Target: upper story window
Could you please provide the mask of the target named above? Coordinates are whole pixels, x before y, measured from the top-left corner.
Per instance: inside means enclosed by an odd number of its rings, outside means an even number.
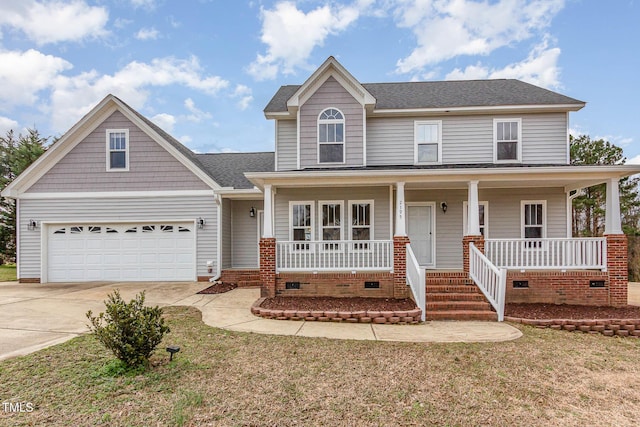
[[[128,129],[119,129],[117,130],[106,130],[106,152],[107,150],[106,167],[107,171],[129,171],[129,133]]]
[[[414,161],[416,164],[431,163],[441,163],[442,159],[442,121],[416,121],[414,124],[414,139],[415,143],[414,152]]]
[[[494,162],[517,162],[521,161],[522,144],[521,131],[521,119],[516,118],[512,119],[494,119]]]
[[[318,118],[318,159],[319,163],[344,163],[345,155],[345,138],[344,127],[345,123],[344,116],[340,111],[334,108],[328,108],[321,112]]]

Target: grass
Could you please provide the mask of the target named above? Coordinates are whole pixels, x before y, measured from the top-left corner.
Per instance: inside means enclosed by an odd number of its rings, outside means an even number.
[[[25,357],[0,362],[0,401],[31,402],[36,406],[32,413],[11,414],[0,411],[0,425],[22,426],[39,425],[115,426],[138,425],[198,426],[203,425],[365,425],[439,425],[580,426],[603,425],[640,425],[640,340],[571,333],[521,326],[525,336],[513,342],[477,344],[424,344],[346,341],[236,333],[205,326],[196,308],[172,307],[165,309],[171,331],[165,344],[177,344],[182,348],[170,364],[166,353],[159,350],[152,360],[154,367],[144,373],[125,372],[90,334]]]
[[[0,282],[9,281],[15,281],[17,280],[16,271],[16,266],[15,264],[11,264],[9,265],[0,265]]]

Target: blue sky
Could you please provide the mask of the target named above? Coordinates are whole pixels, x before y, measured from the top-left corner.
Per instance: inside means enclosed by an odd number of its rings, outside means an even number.
[[[640,54],[640,7],[637,0],[355,0],[347,1],[133,0],[0,0],[0,132],[36,127],[43,135],[61,135],[110,92],[115,94],[197,152],[273,150],[273,123],[264,118],[262,110],[281,84],[300,84],[330,55],[334,56],[361,82],[495,78],[518,78],[588,102],[586,108],[571,116],[571,132],[609,140],[623,147],[629,160],[640,164],[640,129],[638,113]]]

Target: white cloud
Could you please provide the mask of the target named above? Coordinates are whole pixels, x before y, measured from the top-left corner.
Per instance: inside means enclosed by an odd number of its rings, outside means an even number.
[[[184,102],[185,107],[191,114],[187,115],[186,118],[187,120],[195,123],[199,123],[203,120],[208,120],[212,118],[211,114],[198,109],[195,105],[195,102],[191,98],[187,98]]]
[[[446,75],[446,80],[492,79],[509,78],[519,79],[540,86],[548,88],[556,88],[560,87],[558,60],[561,52],[559,48],[549,48],[547,40],[533,49],[525,60],[512,64],[500,69],[490,68],[479,63],[475,65],[467,66],[464,70],[456,69]]]
[[[165,113],[161,113],[152,117],[151,120],[161,128],[168,133],[171,133],[176,122],[176,118],[172,115]]]
[[[186,145],[187,144],[193,141],[191,137],[187,135],[184,135],[178,138],[178,140],[182,143]]]
[[[392,0],[391,4],[399,27],[410,28],[416,37],[417,45],[409,55],[397,62],[397,72],[402,73],[421,72],[425,66],[439,63],[461,55],[487,55],[498,48],[531,38],[549,26],[551,19],[564,7],[564,0],[500,0],[496,2],[469,0]]]
[[[69,41],[80,41],[84,39],[103,37],[109,33],[105,28],[108,19],[108,10],[104,7],[90,6],[83,0],[62,1],[58,0],[47,1],[22,0],[18,1],[0,1],[0,27],[8,27],[22,31],[27,37],[39,45]]]
[[[261,41],[267,45],[267,52],[263,54],[258,54],[255,60],[249,65],[247,72],[257,80],[274,79],[279,73],[288,74],[294,73],[297,68],[309,68],[307,61],[314,48],[323,45],[326,38],[330,35],[335,35],[343,31],[358,18],[362,10],[369,5],[372,1],[364,1],[356,2],[350,6],[326,4],[306,13],[298,8],[294,2],[288,1],[281,1],[272,9],[261,9],[262,27]]]
[[[236,98],[240,98],[237,104],[238,108],[243,111],[247,109],[250,105],[254,98],[252,95],[252,90],[248,86],[239,84],[237,85],[232,97]]]
[[[626,164],[633,164],[637,165],[640,164],[640,155],[637,155],[631,158],[627,159]]]
[[[18,127],[19,126],[18,122],[12,119],[6,117],[0,116],[0,137],[4,137],[9,130],[14,130],[15,132],[19,132]]]
[[[135,35],[136,39],[145,41],[148,40],[154,40],[158,38],[159,36],[159,31],[152,27],[153,28],[143,28],[138,31]]]
[[[140,7],[148,9],[152,9],[155,8],[156,4],[156,0],[130,0],[131,4],[136,8]]]

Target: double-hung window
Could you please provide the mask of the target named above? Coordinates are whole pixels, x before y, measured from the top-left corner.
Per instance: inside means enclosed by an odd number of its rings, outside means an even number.
[[[414,163],[419,164],[442,163],[442,121],[414,121],[414,140],[415,144],[414,151]]]
[[[129,133],[128,129],[121,129],[117,130],[106,130],[106,152],[107,150],[106,167],[107,171],[128,171],[129,167]]]
[[[345,122],[344,115],[337,109],[333,108],[329,108],[322,111],[318,117],[318,163],[344,163],[345,153],[345,131],[344,133]]]
[[[313,202],[290,202],[291,223],[290,234],[291,232],[290,239],[295,242],[308,242],[313,240],[313,231],[314,223],[313,216],[314,206]],[[295,243],[293,247],[296,250],[309,250],[309,245],[307,244]]]
[[[326,242],[333,241],[338,241],[342,240],[343,208],[343,202],[339,201],[320,201],[319,204],[321,212],[320,214],[321,228],[321,239]],[[324,243],[324,249],[331,250],[338,250],[340,248],[338,243]]]
[[[522,149],[522,132],[521,119],[517,118],[511,119],[494,119],[494,162],[520,162]]]
[[[372,240],[373,236],[373,201],[350,201],[350,217],[351,239],[355,241],[361,240],[365,241]],[[368,243],[354,243],[354,249],[368,249]]]
[[[522,237],[526,239],[542,239],[546,237],[546,201],[522,201]],[[532,248],[542,247],[541,246],[540,242],[529,242],[525,247]]]
[[[488,202],[486,201],[482,201],[478,203],[479,211],[478,213],[479,217],[479,224],[480,234],[486,238],[488,238],[488,225],[489,221],[488,216],[489,215]],[[463,200],[463,231],[464,235],[467,235],[468,202]]]

